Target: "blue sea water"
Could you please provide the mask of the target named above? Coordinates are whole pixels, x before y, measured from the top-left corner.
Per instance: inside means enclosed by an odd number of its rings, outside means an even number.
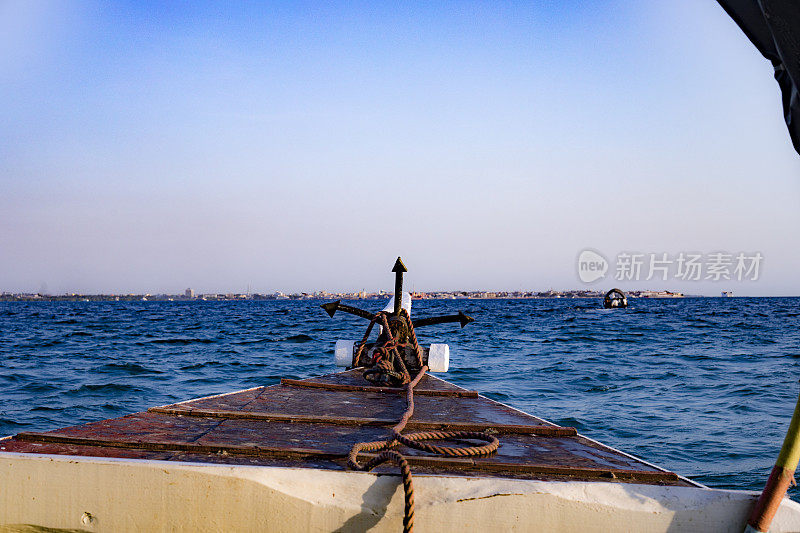
[[[576,426],[581,433],[713,487],[760,490],[776,458],[800,389],[800,298],[691,298],[670,300],[633,300],[629,310],[603,310],[599,300],[415,300],[415,317],[466,311],[477,320],[462,331],[456,324],[435,326],[419,330],[421,342],[448,342],[451,346],[451,370],[443,378],[561,425]],[[45,430],[123,415],[155,406],[200,396],[277,383],[281,377],[301,378],[333,372],[333,344],[337,338],[361,338],[366,321],[341,313],[331,320],[315,301],[226,302],[0,302],[0,435]],[[385,302],[363,301],[350,303],[378,311]]]

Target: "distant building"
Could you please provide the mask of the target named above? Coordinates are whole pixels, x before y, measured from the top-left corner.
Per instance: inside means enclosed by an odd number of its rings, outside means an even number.
[[[680,298],[684,297],[684,294],[679,292],[672,292],[664,290],[665,291],[643,291],[639,292],[638,297],[643,298]]]
[[[193,289],[189,288],[188,287],[185,291],[185,297],[189,298],[193,298],[195,297],[195,293]]]

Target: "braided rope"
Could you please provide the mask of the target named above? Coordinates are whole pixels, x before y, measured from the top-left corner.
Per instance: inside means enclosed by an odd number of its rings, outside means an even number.
[[[371,320],[354,356],[353,361],[353,366],[356,367],[362,366],[361,357],[364,351],[364,348],[368,340],[372,330],[376,322],[379,318],[379,314],[375,314]]]
[[[414,349],[417,360],[417,365],[420,369],[423,365],[423,359],[422,350],[419,345],[413,324],[413,321],[411,320],[409,312],[405,309],[401,309],[401,313],[404,317],[406,321],[408,329],[408,334],[411,343]]]
[[[365,378],[371,382],[379,384],[387,381],[393,385],[402,385],[411,381],[411,375],[400,352],[400,348],[405,345],[398,342],[391,330],[388,319],[389,313],[385,311],[381,311],[374,316],[361,343],[358,348],[354,357],[354,365],[359,366],[367,362],[362,361],[362,357],[367,340],[375,323],[380,321],[386,339],[381,345],[373,348],[372,359],[369,363],[369,368],[363,374]]]
[[[414,379],[406,384],[407,408],[398,423],[390,429],[390,438],[384,441],[355,443],[348,456],[348,466],[352,469],[360,471],[369,471],[386,462],[392,462],[399,466],[403,482],[405,503],[405,512],[403,521],[404,533],[412,533],[414,528],[414,502],[413,483],[409,463],[401,453],[389,449],[400,443],[409,447],[445,456],[464,457],[487,455],[496,451],[501,443],[497,438],[484,432],[458,431],[437,431],[421,432],[405,435],[400,434],[413,414],[414,406],[413,390],[429,368],[423,365],[420,371]],[[420,442],[426,440],[458,440],[461,439],[481,440],[489,443],[482,446],[454,447],[437,446]],[[363,465],[358,462],[358,453],[378,451],[383,451]],[[419,352],[416,336],[412,334],[412,338]]]
[[[497,438],[484,432],[462,431],[433,431],[429,432],[421,432],[404,435],[398,433],[393,435],[395,440],[409,447],[436,454],[454,457],[467,457],[485,455],[495,452],[500,444]],[[488,444],[481,446],[457,447],[446,447],[423,443],[418,441],[431,440],[459,440],[457,439],[485,440]]]

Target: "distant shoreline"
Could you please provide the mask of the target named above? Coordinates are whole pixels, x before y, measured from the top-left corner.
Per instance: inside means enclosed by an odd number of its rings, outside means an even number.
[[[55,295],[24,293],[0,293],[0,302],[128,302],[155,301],[166,302],[241,301],[304,300],[385,300],[391,297],[392,293],[336,293],[319,292],[286,294],[282,293],[262,294],[243,294],[238,293],[218,294],[180,295],[158,294],[73,294]],[[457,291],[447,292],[413,293],[413,298],[417,300],[470,300],[545,299],[595,299],[604,297],[605,292],[580,290],[568,291],[522,292],[490,291]],[[631,291],[625,294],[632,298],[655,299],[714,298],[720,296],[687,295],[662,291]]]

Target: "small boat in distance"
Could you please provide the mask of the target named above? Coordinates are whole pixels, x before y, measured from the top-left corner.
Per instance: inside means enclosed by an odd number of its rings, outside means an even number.
[[[721,294],[722,297],[733,297],[733,292],[731,291],[722,291]]]
[[[603,304],[605,309],[628,308],[628,303],[627,296],[620,289],[614,288],[607,292],[604,298]]]

